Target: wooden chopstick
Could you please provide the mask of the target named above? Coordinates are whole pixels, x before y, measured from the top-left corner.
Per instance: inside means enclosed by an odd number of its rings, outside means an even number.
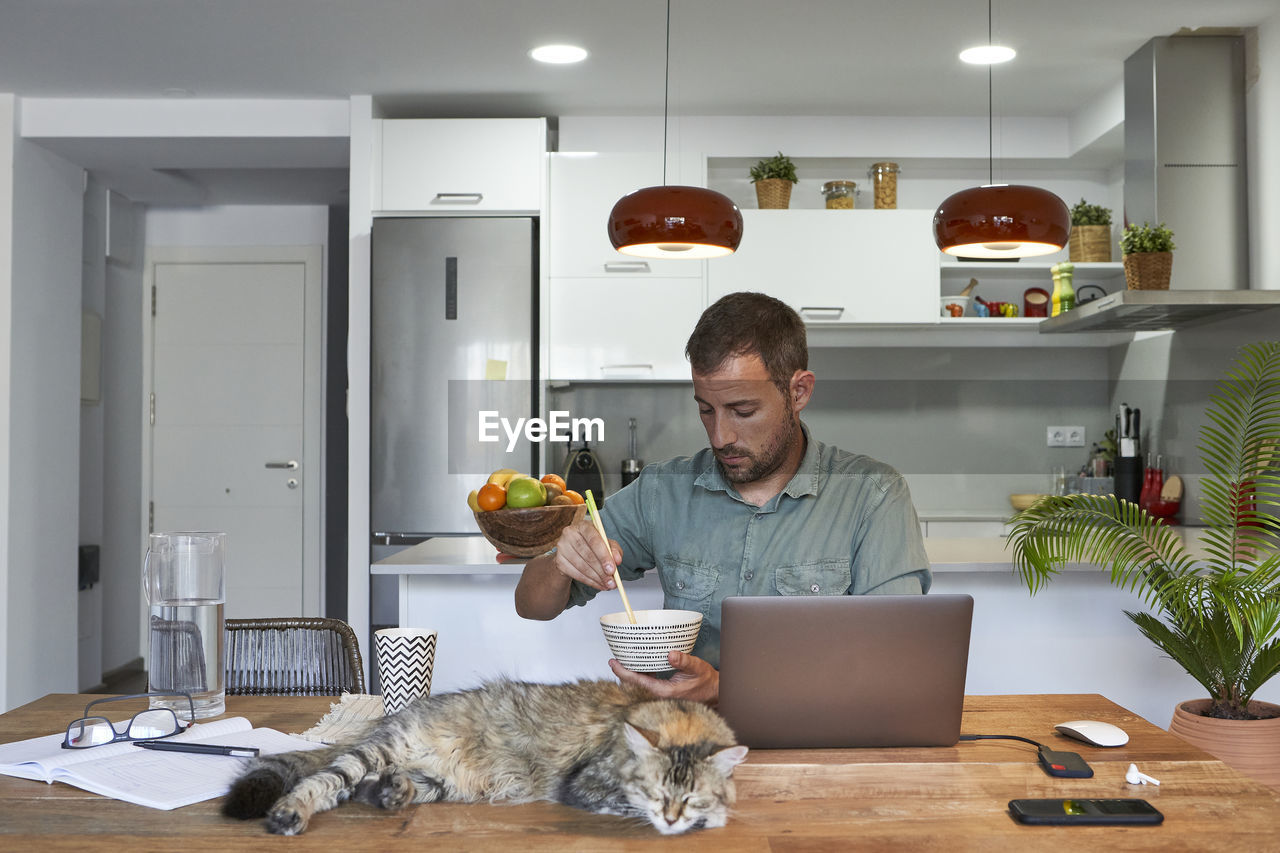
[[[587,489],[585,493],[585,501],[594,525],[597,530],[606,549],[611,554],[611,549],[591,491]],[[623,585],[622,580],[615,565],[613,576],[616,585],[621,597],[630,624],[638,624]]]

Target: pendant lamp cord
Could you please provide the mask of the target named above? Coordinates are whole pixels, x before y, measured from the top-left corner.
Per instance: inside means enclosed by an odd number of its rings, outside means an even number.
[[[670,56],[671,20],[671,0],[667,0],[664,85],[663,146],[663,185],[667,185],[667,151],[669,99]]]
[[[994,184],[993,169],[993,109],[992,64],[988,62],[988,132],[989,154],[989,185]],[[990,47],[993,43],[992,20],[992,0],[988,0],[988,39],[987,43]]]

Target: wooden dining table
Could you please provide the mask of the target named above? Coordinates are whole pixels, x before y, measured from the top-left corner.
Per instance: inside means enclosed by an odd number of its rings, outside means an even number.
[[[641,821],[593,814],[553,803],[507,804],[423,804],[392,813],[351,802],[315,817],[304,835],[290,838],[267,835],[260,821],[223,818],[220,798],[165,812],[97,796],[74,787],[0,776],[0,850],[150,851],[261,850],[390,851],[612,851],[616,850],[751,851],[907,850],[912,851],[1153,851],[1280,850],[1280,792],[1255,781],[1098,694],[966,696],[962,729],[965,734],[1014,734],[1082,755],[1095,771],[1092,778],[1052,778],[1037,765],[1035,747],[1010,740],[963,741],[949,747],[773,750],[755,750],[735,772],[738,797],[726,827],[664,837]],[[1009,817],[1007,803],[1013,798],[1144,797],[1166,816],[1160,826],[1022,826]],[[335,700],[325,697],[228,697],[227,714],[247,717],[253,724],[298,734],[321,720]],[[95,695],[52,694],[0,715],[0,744],[61,731]],[[1119,748],[1092,747],[1056,734],[1053,724],[1071,719],[1094,719],[1121,726],[1131,738]],[[1161,785],[1129,785],[1124,777],[1131,762]]]

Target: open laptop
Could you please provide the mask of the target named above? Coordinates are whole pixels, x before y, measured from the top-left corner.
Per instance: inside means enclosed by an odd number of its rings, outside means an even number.
[[[827,748],[955,745],[960,733],[973,604],[969,595],[818,596],[730,597],[723,601],[719,701],[718,709],[744,745],[755,748]]]

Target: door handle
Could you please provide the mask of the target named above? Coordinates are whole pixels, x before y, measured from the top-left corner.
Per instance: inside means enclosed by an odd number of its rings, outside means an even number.
[[[483,193],[477,192],[451,193],[442,192],[435,195],[435,200],[443,203],[454,202],[468,202],[478,204],[483,200]]]
[[[650,265],[645,261],[616,261],[614,262],[605,262],[603,265],[605,272],[642,273],[647,273],[651,271]]]
[[[299,463],[295,460],[289,460],[287,461],[269,461],[265,463],[265,468],[272,469],[297,470],[299,467]]]

